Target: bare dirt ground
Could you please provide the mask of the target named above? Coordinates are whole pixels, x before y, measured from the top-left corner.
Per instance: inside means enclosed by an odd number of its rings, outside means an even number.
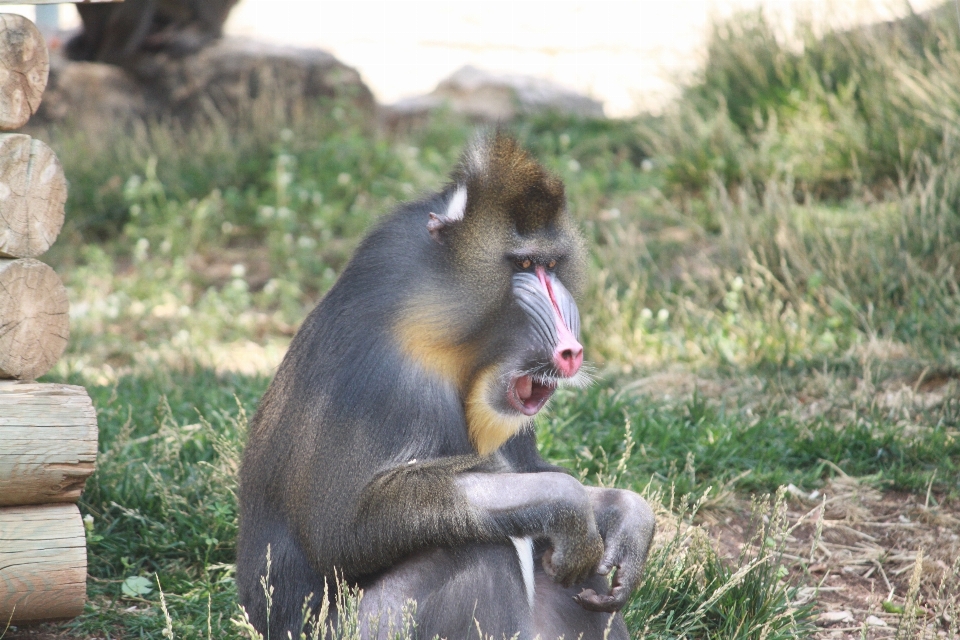
[[[71,635],[67,632],[58,630],[57,625],[50,623],[30,627],[16,628],[11,628],[2,636],[3,640],[80,640],[81,636]]]
[[[918,496],[896,492],[881,493],[853,478],[841,476],[810,496],[794,490],[788,501],[788,520],[792,526],[782,559],[793,584],[802,585],[802,597],[815,599],[819,609],[817,623],[821,630],[814,637],[828,639],[877,639],[897,637],[897,629],[904,621],[904,610],[912,578],[919,577],[915,630],[905,637],[930,637],[958,638],[955,616],[960,554],[960,504],[938,504],[935,496]],[[736,558],[753,533],[749,504],[743,502],[702,514],[702,525],[725,557]]]
[[[821,489],[808,494],[793,486],[787,487],[787,517],[791,527],[782,559],[793,584],[802,585],[801,596],[817,601],[819,633],[814,637],[831,639],[940,638],[960,639],[960,622],[956,619],[960,604],[960,501],[945,502],[942,496],[876,490],[867,479],[851,478],[835,467],[836,477]],[[853,401],[873,405],[902,417],[905,432],[915,428],[913,419],[918,411],[939,407],[947,397],[956,397],[960,384],[955,375],[924,369],[917,375],[906,346],[879,342],[866,345],[860,360],[900,372],[872,385],[859,378],[842,379],[820,374],[782,394],[785,410],[807,419],[833,412],[844,415]],[[627,387],[665,401],[689,402],[694,393],[721,404],[733,396],[741,406],[770,404],[757,379],[723,380],[699,377],[690,372],[676,369],[640,378]],[[697,518],[724,557],[735,560],[754,534],[750,502],[744,496],[728,493],[709,502]],[[912,577],[916,581],[913,620],[907,603]]]

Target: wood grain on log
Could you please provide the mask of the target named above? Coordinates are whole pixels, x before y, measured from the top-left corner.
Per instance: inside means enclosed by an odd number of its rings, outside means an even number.
[[[65,349],[69,335],[69,305],[66,290],[56,273],[48,266],[34,259],[0,260],[0,378],[33,379],[48,371],[57,361]]]
[[[45,252],[57,238],[63,224],[67,185],[62,167],[54,152],[43,142],[22,134],[0,134],[0,257],[17,258],[27,258],[36,257]]]
[[[0,628],[6,627],[7,620],[18,623],[71,618],[81,613],[86,597],[85,583],[87,562],[84,529],[80,513],[75,504],[0,508],[0,622]]]
[[[0,14],[0,129],[15,129],[24,125],[39,106],[47,82],[49,71],[49,62],[47,48],[42,35],[34,24],[23,16],[12,14]]]
[[[38,504],[77,501],[87,478],[93,473],[97,454],[98,432],[96,412],[85,389],[81,386],[10,381],[0,381],[0,506]]]

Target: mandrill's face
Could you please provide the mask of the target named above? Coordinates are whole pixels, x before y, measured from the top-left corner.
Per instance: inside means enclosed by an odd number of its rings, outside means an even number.
[[[526,238],[502,254],[500,277],[506,281],[506,299],[485,323],[490,330],[483,332],[486,345],[479,350],[488,354],[489,365],[481,369],[468,395],[466,410],[475,445],[481,453],[495,449],[530,421],[546,404],[557,388],[562,385],[582,386],[588,378],[581,372],[583,348],[579,340],[580,318],[576,302],[564,282],[564,275],[576,274],[579,263],[578,242],[553,234],[553,239]],[[475,437],[484,432],[488,437]]]

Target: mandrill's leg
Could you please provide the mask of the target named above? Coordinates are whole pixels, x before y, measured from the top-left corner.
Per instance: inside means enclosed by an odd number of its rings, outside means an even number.
[[[393,567],[365,587],[359,611],[363,640],[393,640],[403,629],[402,611],[410,600],[415,601],[416,638],[430,639],[436,637],[463,640],[485,640],[489,637],[533,640],[535,636],[530,609],[516,551],[512,545],[494,544],[476,544],[454,549],[435,549],[421,553]]]
[[[542,555],[534,557],[534,596],[531,610],[516,547],[511,545],[479,544],[456,549],[437,549],[422,553],[395,566],[365,586],[360,608],[360,619],[364,640],[391,640],[404,629],[402,613],[409,600],[415,601],[416,638],[442,637],[469,640],[480,640],[477,620],[484,640],[516,637],[520,640],[554,640],[558,638],[592,640],[630,640],[621,614],[587,611],[574,598],[585,589],[605,594],[609,589],[607,578],[597,575],[568,588],[554,582],[542,568]]]

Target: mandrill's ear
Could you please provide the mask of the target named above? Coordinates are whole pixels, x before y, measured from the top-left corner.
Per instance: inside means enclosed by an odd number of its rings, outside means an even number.
[[[467,203],[467,188],[463,185],[458,185],[449,199],[445,213],[441,214],[430,212],[427,225],[427,229],[433,239],[439,243],[443,243],[443,232],[463,219]]]

